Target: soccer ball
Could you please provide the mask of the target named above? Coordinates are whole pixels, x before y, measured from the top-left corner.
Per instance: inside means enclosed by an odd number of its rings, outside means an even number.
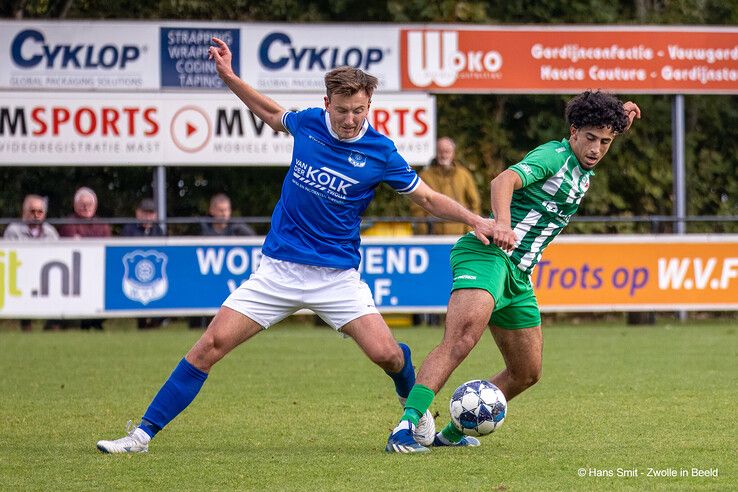
[[[471,436],[482,436],[493,432],[503,424],[507,411],[507,404],[505,396],[494,384],[483,380],[472,380],[463,384],[456,389],[450,400],[450,409],[451,419],[456,428],[464,434]]]

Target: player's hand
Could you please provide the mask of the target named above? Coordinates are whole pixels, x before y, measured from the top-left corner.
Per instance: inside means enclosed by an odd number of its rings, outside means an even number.
[[[223,79],[233,74],[232,65],[232,54],[227,44],[222,40],[216,37],[211,37],[211,41],[217,45],[209,47],[209,59],[215,60],[215,67],[219,76]]]
[[[635,118],[641,119],[641,112],[639,107],[635,103],[628,101],[623,104],[623,107],[628,118],[628,123],[625,130],[626,132],[630,128]]]
[[[480,217],[480,219],[474,226],[474,231],[475,235],[483,244],[487,245],[491,244],[489,238],[493,233],[495,221],[493,219],[485,218]]]
[[[495,222],[491,236],[492,242],[505,251],[511,251],[514,249],[517,239],[513,230],[508,224],[502,224]]]

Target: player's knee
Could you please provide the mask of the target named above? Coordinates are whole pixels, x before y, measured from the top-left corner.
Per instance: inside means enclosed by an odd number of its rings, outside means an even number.
[[[452,358],[458,362],[463,361],[475,346],[478,340],[476,337],[470,334],[465,334],[456,338],[452,341],[451,354]]]
[[[217,341],[211,333],[206,332],[197,342],[190,352],[188,359],[192,359],[194,365],[199,369],[208,372],[216,362],[222,358],[223,354],[221,354],[222,350],[219,350]]]
[[[380,367],[386,371],[393,372],[399,372],[404,367],[404,356],[402,351],[397,345],[385,347],[387,348],[373,352],[370,356],[371,360]]]
[[[520,386],[524,388],[528,388],[536,384],[540,380],[542,371],[540,366],[532,366],[530,367],[518,372],[517,374],[513,374],[513,377]]]

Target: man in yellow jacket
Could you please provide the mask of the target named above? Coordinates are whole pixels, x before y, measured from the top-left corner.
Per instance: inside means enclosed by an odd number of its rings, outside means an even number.
[[[472,173],[455,159],[455,143],[450,137],[440,137],[437,142],[437,154],[428,167],[419,174],[422,180],[434,190],[453,199],[474,213],[479,215],[481,211],[481,200]],[[429,223],[416,223],[416,234],[452,235],[459,236],[469,231],[465,224],[445,222],[433,222],[429,231]],[[424,210],[417,206],[413,206],[411,212],[414,217],[425,217],[429,216]]]

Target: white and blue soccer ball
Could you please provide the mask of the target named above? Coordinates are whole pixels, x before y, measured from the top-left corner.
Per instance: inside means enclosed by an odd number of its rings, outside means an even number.
[[[450,409],[451,419],[456,428],[464,434],[471,436],[482,436],[492,433],[502,425],[507,413],[507,404],[505,396],[498,387],[488,381],[480,380],[471,380],[458,387],[453,394],[450,401]]]

